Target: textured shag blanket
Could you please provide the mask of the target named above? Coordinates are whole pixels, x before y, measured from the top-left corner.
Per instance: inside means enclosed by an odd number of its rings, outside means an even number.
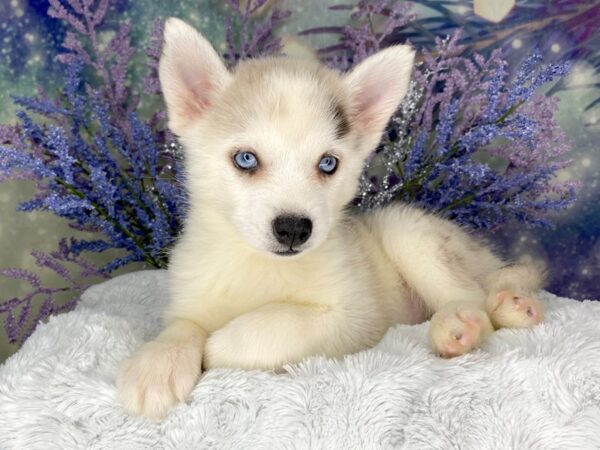
[[[288,369],[286,374],[217,369],[204,374],[187,403],[174,408],[163,423],[128,416],[115,401],[115,381],[118,363],[159,331],[161,311],[167,301],[166,272],[154,271],[125,275],[88,289],[76,311],[55,317],[38,329],[19,351],[0,368],[0,449],[130,449],[157,448],[180,449],[374,449],[385,448],[424,449],[600,449],[600,302],[579,302],[543,294],[542,298],[547,307],[546,322],[530,330],[498,330],[479,351],[447,361],[431,354],[426,341],[427,324],[393,327],[375,348],[335,361],[316,356]]]

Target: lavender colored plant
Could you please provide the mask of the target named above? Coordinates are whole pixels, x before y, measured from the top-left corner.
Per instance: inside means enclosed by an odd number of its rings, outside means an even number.
[[[176,182],[178,163],[165,139],[167,135],[160,120],[142,121],[135,112],[139,96],[128,86],[127,75],[129,60],[133,54],[129,36],[130,27],[127,23],[120,27],[105,47],[101,46],[98,28],[104,19],[109,4],[108,0],[101,0],[93,7],[93,2],[51,0],[48,15],[65,21],[70,27],[63,45],[67,51],[56,58],[65,65],[63,94],[53,99],[41,90],[38,96],[29,98],[14,97],[15,103],[22,108],[18,113],[19,125],[1,129],[0,170],[4,179],[30,179],[36,183],[38,191],[34,198],[19,205],[19,211],[45,210],[64,217],[72,228],[104,234],[102,239],[61,240],[57,251],[47,254],[37,251],[31,252],[37,264],[52,271],[68,284],[59,288],[42,287],[38,277],[29,272],[17,269],[5,269],[2,275],[28,282],[34,290],[22,298],[9,300],[0,304],[0,313],[5,315],[5,329],[11,341],[23,341],[33,330],[38,322],[53,313],[67,309],[74,305],[85,285],[76,281],[67,268],[83,269],[77,278],[105,276],[132,261],[144,261],[149,267],[164,267],[166,263],[166,249],[176,235],[182,215],[182,190]],[[82,252],[103,252],[109,249],[120,249],[122,254],[101,268],[95,268],[80,256]],[[58,293],[70,293],[72,300],[62,305]],[[45,295],[40,309],[32,308],[32,300]]]
[[[555,121],[556,100],[536,93],[545,84],[567,73],[569,64],[542,66],[539,54],[534,54],[524,62],[515,77],[509,78],[500,49],[487,58],[478,54],[463,56],[465,48],[459,44],[459,32],[444,40],[438,39],[433,52],[423,51],[423,62],[417,67],[408,98],[393,120],[378,152],[363,178],[363,188],[357,204],[365,210],[399,199],[413,202],[463,224],[480,228],[495,228],[512,219],[535,225],[548,225],[547,212],[565,209],[575,200],[576,183],[559,183],[554,179],[557,171],[571,164],[564,156],[571,148]]]
[[[60,287],[47,287],[43,286],[39,275],[27,270],[14,268],[6,269],[0,269],[0,275],[25,282],[33,289],[22,298],[13,298],[0,303],[0,314],[4,315],[3,326],[10,342],[22,342],[28,338],[35,329],[38,323],[51,315],[72,309],[79,300],[79,296],[90,284],[79,280],[86,279],[92,281],[108,277],[107,273],[100,272],[97,267],[73,252],[79,243],[74,239],[69,240],[62,238],[59,243],[57,250],[50,253],[46,253],[35,250],[30,253],[40,268],[49,269],[67,284]],[[67,301],[60,297],[67,294]]]
[[[339,42],[329,46],[319,49],[319,53],[323,62],[338,69],[345,70],[386,46],[390,44],[390,37],[395,30],[402,29],[417,19],[417,15],[412,12],[413,4],[409,2],[393,0],[359,0],[356,5],[339,5],[331,7],[332,10],[349,10],[353,11],[350,16],[351,23],[345,26],[329,27],[330,26],[312,28],[298,33],[302,35],[321,34],[339,34]]]
[[[513,46],[513,41],[527,42],[531,45],[538,45],[542,54],[553,61],[578,60],[598,61],[600,54],[600,4],[595,0],[555,0],[548,2],[533,0],[519,0],[506,19],[494,25],[474,13],[472,1],[411,0],[411,2],[391,0],[364,0],[355,4],[337,4],[329,9],[343,12],[352,11],[355,18],[363,19],[360,26],[322,26],[306,30],[303,34],[326,34],[339,37],[339,43],[320,49],[326,61],[345,59],[340,51],[353,48],[344,43],[349,34],[365,35],[359,39],[367,44],[379,40],[379,45],[387,45],[393,42],[411,42],[418,48],[434,48],[436,37],[447,35],[457,29],[462,29],[461,43],[487,56],[497,47],[510,50],[510,57],[518,60],[529,46],[524,46],[519,50]],[[394,28],[391,12],[396,8],[410,9],[413,4],[428,12]],[[576,89],[581,87],[569,85],[559,78],[549,92],[554,93],[560,90]],[[600,108],[600,98],[592,98],[586,109]],[[387,29],[378,24],[383,21],[390,25]],[[600,65],[594,64],[596,75],[600,70]],[[586,126],[595,126],[592,122]]]
[[[165,125],[166,114],[163,107],[144,120],[136,113],[141,95],[154,96],[161,93],[157,70],[162,44],[162,22],[158,20],[153,24],[146,50],[148,73],[143,80],[143,93],[132,89],[128,75],[130,61],[134,53],[130,38],[130,23],[121,24],[106,46],[101,45],[100,29],[110,5],[109,1],[51,0],[48,15],[63,21],[70,27],[63,44],[66,51],[56,58],[65,66],[63,94],[53,99],[41,90],[38,96],[29,98],[14,97],[15,103],[22,108],[18,113],[19,125],[0,127],[0,180],[28,179],[36,183],[38,191],[34,198],[19,205],[19,211],[47,210],[66,219],[72,228],[96,233],[93,239],[60,241],[58,250],[48,255],[35,250],[32,254],[39,266],[50,270],[68,283],[65,287],[45,288],[36,274],[19,269],[3,269],[0,274],[28,283],[33,289],[26,296],[0,302],[0,314],[4,315],[5,329],[11,342],[22,342],[33,330],[38,322],[49,315],[73,307],[85,286],[74,280],[87,276],[106,277],[117,269],[134,262],[143,262],[147,267],[166,268],[169,247],[179,232],[185,208],[185,193],[182,187],[180,149]],[[273,29],[288,16],[289,12],[275,10],[264,20],[254,20],[252,16],[265,2],[258,0],[248,2],[243,10],[239,2],[231,1],[240,32],[235,35],[233,22],[229,23],[227,57],[231,65],[244,58],[275,53],[281,47]],[[121,254],[102,267],[96,268],[80,256],[84,252],[100,253],[110,249],[119,250]],[[70,293],[73,300],[61,305],[59,293]],[[41,309],[33,308],[33,300],[44,296]],[[78,278],[69,273],[69,268],[83,269]]]
[[[249,58],[273,55],[279,53],[281,49],[281,41],[273,31],[290,17],[292,11],[275,8],[266,12],[268,0],[226,0],[231,9],[231,13],[226,19],[226,38],[227,50],[224,56],[229,65],[233,66],[241,60]],[[265,12],[267,17],[260,18]]]

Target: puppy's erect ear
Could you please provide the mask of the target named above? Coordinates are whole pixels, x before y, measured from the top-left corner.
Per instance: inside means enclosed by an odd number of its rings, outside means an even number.
[[[385,49],[369,57],[357,65],[345,78],[350,90],[352,109],[352,118],[359,130],[374,146],[379,142],[381,135],[391,116],[395,112],[406,93],[410,79],[414,61],[415,52],[409,46],[397,45]]]
[[[215,100],[229,80],[231,76],[219,56],[209,42],[191,26],[176,18],[169,18],[165,24],[163,53],[159,65],[159,76],[163,93],[167,105],[169,120],[169,126],[175,134],[181,135],[192,122],[202,116]]]

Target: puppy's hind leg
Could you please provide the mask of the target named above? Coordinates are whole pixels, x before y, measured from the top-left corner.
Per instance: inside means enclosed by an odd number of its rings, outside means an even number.
[[[429,336],[431,346],[436,353],[448,357],[461,355],[478,346],[493,330],[486,308],[487,293],[482,283],[484,276],[502,267],[502,262],[456,225],[407,206],[385,209],[367,218],[366,223],[374,235],[379,237],[383,248],[403,279],[423,301],[432,313]]]
[[[488,294],[486,307],[493,324],[497,328],[507,327],[518,328],[531,327],[543,321],[543,308],[535,295],[542,287],[544,276],[542,268],[530,263],[508,265],[492,273],[486,278],[485,283]]]

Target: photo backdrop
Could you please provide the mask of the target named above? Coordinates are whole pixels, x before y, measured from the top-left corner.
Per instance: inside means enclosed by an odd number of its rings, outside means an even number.
[[[546,260],[550,275],[549,291],[578,299],[600,299],[600,159],[598,155],[600,144],[600,105],[594,101],[600,97],[600,35],[600,8],[591,1],[519,1],[509,14],[497,23],[476,17],[473,1],[417,1],[414,10],[419,16],[435,19],[440,35],[450,34],[457,25],[465,26],[464,42],[484,51],[494,47],[503,48],[507,59],[516,65],[536,47],[549,62],[566,56],[573,61],[570,73],[555,94],[560,100],[557,120],[572,142],[572,165],[560,172],[559,180],[580,181],[578,201],[566,211],[560,211],[552,215],[553,228],[534,228],[515,223],[495,232],[484,233],[496,243],[500,252],[513,257],[529,254]],[[48,0],[4,0],[0,13],[0,123],[15,123],[15,110],[11,95],[33,95],[39,85],[50,94],[61,88],[62,67],[55,60],[67,32],[63,23],[47,15]],[[111,2],[106,18],[107,41],[120,22],[130,21],[133,25],[134,67],[130,83],[140,83],[145,68],[141,46],[147,39],[155,19],[176,16],[184,19],[202,31],[220,51],[225,52],[225,24],[228,11],[223,2],[212,0],[158,2],[150,0],[117,0]],[[32,249],[52,251],[60,237],[77,236],[81,233],[68,228],[63,219],[46,212],[14,212],[17,204],[30,198],[35,191],[28,181],[10,181],[0,184],[0,267],[17,267],[40,271],[30,254]],[[336,35],[314,34],[298,36],[299,32],[316,27],[345,25],[352,10],[330,8],[340,2],[315,0],[299,1],[286,0],[278,4],[281,8],[292,10],[292,16],[278,29],[278,34],[314,48],[321,48],[336,42]],[[23,282],[0,278],[0,295],[4,299],[23,294],[27,288]],[[5,336],[0,333],[0,361],[14,350],[15,346],[5,343]],[[414,36],[411,40],[417,48],[429,46],[432,36]],[[58,283],[54,275],[40,272],[45,283]],[[98,263],[110,260],[112,254],[93,256]],[[126,271],[144,268],[142,263],[126,266]],[[141,103],[140,108],[150,110],[158,105]]]

